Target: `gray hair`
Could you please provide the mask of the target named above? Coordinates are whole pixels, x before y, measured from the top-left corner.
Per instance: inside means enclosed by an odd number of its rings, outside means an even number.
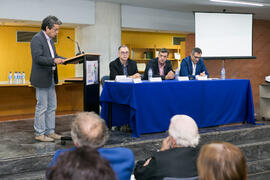
[[[202,50],[200,48],[196,47],[194,49],[193,47],[191,54],[194,55],[195,53],[202,54]]]
[[[89,146],[93,148],[98,148],[103,146],[107,140],[108,138],[108,130],[106,126],[105,121],[99,116],[93,112],[82,112],[77,114],[71,126],[71,134],[73,141],[77,143],[79,147],[84,146]]]
[[[129,51],[129,49],[126,45],[122,45],[118,47],[118,50],[119,52],[121,48],[127,48]]]
[[[46,27],[49,27],[47,28],[52,29],[54,25],[54,24],[61,25],[62,23],[57,17],[53,16],[50,15],[43,19],[41,27],[42,30],[46,31]]]
[[[198,128],[195,121],[190,117],[186,115],[176,115],[171,118],[171,122],[169,128],[169,135],[173,137],[175,140],[177,145],[183,147],[195,147],[198,145],[200,136],[198,130]]]

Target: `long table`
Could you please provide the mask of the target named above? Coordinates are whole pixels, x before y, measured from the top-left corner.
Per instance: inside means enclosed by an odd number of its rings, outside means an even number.
[[[100,99],[101,105],[101,116],[108,124],[110,119],[109,114],[111,114],[112,126],[120,126],[125,124],[129,124],[133,132],[132,136],[139,137],[141,134],[166,131],[169,127],[170,119],[173,115],[180,114],[185,114],[191,116],[196,122],[199,128],[240,122],[255,123],[253,102],[250,81],[245,79],[228,79],[224,80],[208,80],[196,81],[198,80],[185,81],[167,80],[160,82],[152,82],[144,81],[140,83],[105,82]]]

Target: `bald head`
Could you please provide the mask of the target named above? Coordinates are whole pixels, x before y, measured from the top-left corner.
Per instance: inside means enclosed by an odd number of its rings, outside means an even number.
[[[108,130],[103,119],[101,119],[98,115],[93,112],[83,112],[78,114],[77,114],[75,119],[71,127],[71,133],[74,143],[81,147],[82,146],[89,146],[95,148],[96,148],[100,147],[104,145],[108,137]]]
[[[198,145],[200,136],[199,137],[198,128],[195,121],[190,117],[186,115],[176,115],[171,118],[171,122],[169,128],[169,135],[173,137],[176,142],[177,145],[181,147],[195,147]]]

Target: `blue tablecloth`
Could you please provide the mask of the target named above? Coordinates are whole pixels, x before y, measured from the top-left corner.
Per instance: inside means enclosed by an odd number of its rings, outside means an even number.
[[[191,116],[197,123],[198,127],[207,127],[225,124],[242,122],[255,123],[253,101],[252,96],[252,92],[249,80],[228,80],[180,81],[171,80],[159,82],[152,82],[145,81],[137,84],[131,83],[105,82],[100,99],[101,105],[101,116],[108,124],[109,115],[108,111],[109,103],[112,103],[112,126],[120,126],[125,124],[129,124],[133,132],[133,136],[137,137],[144,133],[162,132],[168,130],[170,119],[173,115],[180,114],[185,114]]]

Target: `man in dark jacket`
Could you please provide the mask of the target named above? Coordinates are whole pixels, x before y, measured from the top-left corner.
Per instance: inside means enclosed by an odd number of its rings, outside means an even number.
[[[183,59],[181,63],[180,76],[188,76],[192,79],[195,79],[195,76],[208,76],[209,78],[209,74],[207,71],[206,67],[204,63],[203,58],[201,58],[202,52],[200,48],[193,48],[191,54],[191,56],[189,56]]]
[[[37,102],[36,106],[34,126],[35,132],[35,139],[39,141],[54,141],[54,139],[60,139],[60,135],[55,133],[55,123],[56,99],[55,84],[58,84],[57,65],[63,63],[63,58],[57,55],[54,44],[52,38],[56,37],[59,31],[59,27],[62,23],[57,17],[53,16],[47,16],[42,22],[41,31],[34,36],[31,41],[32,67],[30,79],[31,85],[35,86],[36,92],[36,98]]]
[[[167,49],[163,48],[161,49],[160,49],[158,57],[149,61],[146,66],[144,73],[144,79],[147,80],[148,80],[148,72],[151,67],[152,72],[152,76],[155,77],[160,77],[164,80],[165,79],[174,79],[174,73],[171,62],[168,60],[167,60],[169,55],[169,51]]]
[[[199,137],[198,128],[195,121],[191,117],[184,115],[176,115],[172,117],[168,132],[169,132],[169,136],[163,140],[162,146],[159,152],[157,152],[149,158],[144,161],[138,161],[135,168],[134,173],[136,180],[161,180],[165,177],[184,178],[193,177],[197,176],[196,162],[199,151],[198,145],[199,141]]]
[[[141,78],[141,76],[138,72],[137,65],[136,61],[134,61],[128,58],[129,56],[129,50],[127,46],[123,45],[118,48],[118,56],[120,56],[109,64],[110,72],[110,80],[115,80],[115,77],[118,75],[125,75],[130,77],[134,79],[137,78]]]

